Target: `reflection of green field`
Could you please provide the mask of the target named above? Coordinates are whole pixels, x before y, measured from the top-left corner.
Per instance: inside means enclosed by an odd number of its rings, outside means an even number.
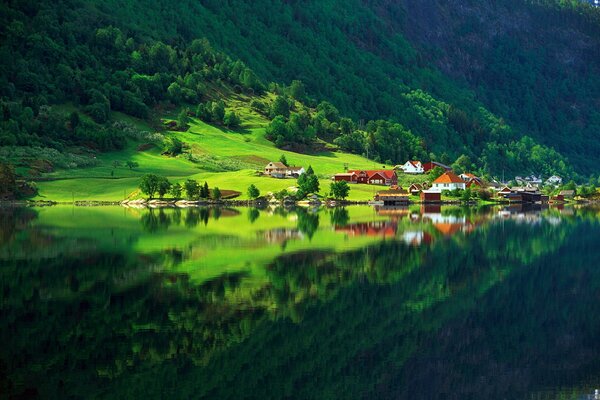
[[[178,250],[185,254],[183,262],[174,267],[173,272],[189,274],[192,281],[200,283],[225,274],[243,273],[247,275],[244,283],[254,285],[265,278],[265,266],[281,254],[311,250],[322,250],[341,251],[355,249],[379,241],[380,237],[350,236],[335,231],[328,210],[320,210],[318,229],[311,238],[301,233],[285,241],[277,240],[269,242],[265,238],[265,232],[282,228],[296,232],[298,223],[296,213],[291,213],[285,216],[262,210],[258,219],[252,223],[247,222],[249,209],[238,209],[241,214],[233,216],[222,216],[216,221],[211,215],[206,226],[202,221],[195,227],[186,227],[184,221],[187,210],[181,210],[181,223],[172,223],[166,228],[153,233],[145,230],[141,222],[142,216],[151,211],[111,207],[75,207],[58,206],[39,209],[39,218],[35,223],[62,237],[85,238],[93,239],[99,248],[125,250],[146,254],[172,250]],[[386,219],[376,215],[371,207],[348,207],[349,220],[351,223]],[[177,210],[168,209],[163,212],[172,218]]]
[[[173,182],[182,182],[189,178],[206,181],[212,186],[241,191],[244,199],[248,185],[255,184],[263,193],[279,191],[295,185],[295,180],[291,179],[280,180],[256,175],[257,170],[262,170],[268,161],[276,161],[284,153],[289,163],[306,167],[312,165],[315,171],[321,178],[321,193],[326,194],[329,190],[329,177],[336,173],[343,171],[345,163],[351,168],[381,168],[380,164],[357,155],[338,152],[325,152],[311,155],[289,152],[278,149],[265,138],[264,127],[267,121],[249,112],[241,131],[236,132],[212,126],[195,119],[188,132],[172,132],[167,135],[176,136],[186,143],[191,151],[201,161],[194,163],[181,156],[175,158],[162,155],[160,150],[155,148],[144,151],[137,151],[138,143],[131,142],[126,149],[118,152],[100,154],[98,158],[102,164],[92,168],[57,171],[49,175],[59,180],[38,183],[40,198],[58,201],[85,200],[121,200],[126,196],[136,196],[140,177],[145,174],[152,173],[167,176]],[[365,185],[353,185],[350,194],[351,200],[370,200],[378,187]],[[113,169],[112,162],[117,161],[122,164],[129,160],[139,162],[139,167],[131,171],[123,165]],[[414,180],[421,181],[423,177],[407,177],[401,177],[401,184],[408,185]],[[222,170],[215,173],[215,166],[219,168],[226,163],[235,170]]]

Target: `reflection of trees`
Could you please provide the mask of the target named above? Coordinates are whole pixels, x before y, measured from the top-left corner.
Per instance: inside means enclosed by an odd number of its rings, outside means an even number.
[[[260,215],[260,211],[256,208],[252,207],[248,209],[248,220],[250,223],[254,223],[259,217]]]
[[[149,232],[154,233],[160,231],[166,231],[171,224],[171,217],[166,213],[164,209],[160,208],[161,209],[150,209],[145,213],[141,216],[140,221],[144,229]]]
[[[349,219],[349,215],[348,210],[344,207],[336,207],[332,209],[330,214],[331,218],[331,224],[337,227],[337,226],[342,227],[348,225]]]
[[[502,281],[512,271],[535,261],[569,239],[575,224],[516,225],[509,221],[503,227],[499,224],[486,225],[469,236],[458,235],[428,247],[407,246],[401,242],[387,241],[347,253],[312,251],[277,257],[267,268],[268,285],[247,286],[244,273],[222,275],[196,286],[183,274],[152,274],[152,265],[162,266],[181,262],[181,253],[173,252],[141,257],[126,253],[86,253],[36,262],[23,262],[0,269],[2,290],[0,338],[10,345],[2,353],[2,360],[12,360],[8,367],[12,381],[43,382],[49,397],[62,397],[60,390],[87,396],[110,383],[98,381],[96,374],[124,384],[123,391],[152,387],[166,376],[177,376],[177,368],[191,369],[189,361],[206,368],[189,375],[189,381],[179,383],[173,396],[227,398],[254,396],[268,398],[299,397],[327,397],[329,392],[346,399],[379,385],[393,385],[391,371],[397,371],[443,323],[473,308],[490,287]],[[208,209],[187,209],[185,219],[209,220]],[[282,385],[257,387],[256,382],[276,382]],[[50,371],[47,376],[33,372],[33,366],[41,366],[40,371]],[[61,378],[68,389],[51,386]],[[322,378],[318,382],[303,378],[308,374]],[[144,373],[134,378],[131,371]],[[93,381],[100,386],[90,389]]]
[[[296,209],[298,230],[305,234],[311,240],[319,225],[319,213],[312,213],[302,208]]]
[[[28,224],[37,217],[37,211],[31,208],[21,207],[0,207],[0,248],[11,244],[15,234],[19,231],[27,228]]]

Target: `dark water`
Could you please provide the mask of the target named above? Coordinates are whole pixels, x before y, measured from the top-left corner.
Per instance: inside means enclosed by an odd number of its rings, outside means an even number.
[[[600,210],[591,208],[545,210],[444,208],[381,210],[363,207],[330,210],[236,209],[138,210],[113,207],[89,208],[53,207],[44,209],[0,208],[0,398],[313,399],[592,399],[600,384]]]

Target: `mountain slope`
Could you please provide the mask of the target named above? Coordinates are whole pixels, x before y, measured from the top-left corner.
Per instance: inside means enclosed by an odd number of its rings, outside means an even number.
[[[517,137],[527,134],[567,155],[580,172],[596,172],[596,154],[600,154],[600,115],[597,110],[600,99],[600,10],[577,2],[505,0],[495,2],[402,0],[398,1],[318,1],[281,3],[269,0],[228,2],[206,1],[182,2],[170,12],[181,15],[163,33],[165,38],[206,36],[220,48],[245,60],[262,78],[285,82],[300,78],[315,97],[329,99],[344,112],[357,118],[394,118],[426,138],[429,151],[440,153],[448,148],[453,157],[465,151],[446,139],[456,132],[439,133],[419,119],[419,106],[406,95],[419,88],[437,99],[462,109],[483,125],[479,107],[483,105],[513,126]],[[147,22],[155,11],[142,6],[144,2],[139,0],[122,9],[120,19],[135,12],[137,19],[129,20],[132,27],[151,30],[159,28]],[[470,147],[484,147],[475,140],[469,141],[467,136],[476,136],[483,142],[493,139],[474,131],[459,141]]]
[[[27,121],[28,106],[37,118],[40,105],[74,101],[87,114],[107,120],[108,112],[119,110],[135,116],[159,115],[172,104],[193,106],[215,95],[214,85],[238,85],[242,91],[263,91],[262,83],[271,80],[286,84],[300,78],[307,86],[307,104],[315,106],[318,100],[330,100],[342,113],[356,119],[343,128],[320,132],[318,123],[311,121],[318,137],[339,142],[343,150],[369,154],[375,161],[403,162],[407,155],[450,163],[462,154],[470,158],[467,167],[496,175],[530,173],[573,175],[572,164],[580,174],[596,173],[599,118],[594,106],[598,101],[597,59],[592,56],[581,58],[581,52],[597,49],[597,14],[589,7],[578,8],[565,1],[561,10],[552,1],[534,2],[503,0],[491,4],[475,2],[443,3],[337,0],[280,3],[273,0],[241,1],[168,1],[78,0],[51,2],[42,0],[35,2],[9,2],[2,5],[3,22],[0,33],[3,38],[0,90],[6,102],[0,138],[12,136],[16,126],[31,139],[57,148],[61,145],[48,140],[59,129],[31,131],[14,114]],[[536,21],[528,30],[533,45],[549,42],[557,55],[563,50],[576,56],[573,73],[553,58],[529,49],[522,33],[514,41],[499,47],[494,42],[511,37],[512,10],[525,16],[513,24]],[[402,123],[393,133],[381,132],[381,125],[365,124],[366,120],[387,118]],[[100,146],[109,150],[123,145],[108,128],[101,132]],[[397,132],[420,140],[403,149],[402,140],[395,141],[390,152],[380,151]],[[544,18],[562,21],[555,36],[547,37],[540,21]],[[206,36],[213,45],[231,57],[243,59],[245,65],[213,52],[208,43],[191,40]],[[582,42],[580,47],[561,41],[564,32],[570,32]],[[495,26],[500,25],[497,37],[485,32]],[[328,122],[342,125],[339,116]],[[539,144],[557,147],[561,154]],[[521,63],[517,65],[507,55],[513,55]],[[500,84],[494,80],[495,75],[504,77]],[[271,90],[280,94],[282,88],[275,86]],[[205,67],[193,60],[198,55]]]

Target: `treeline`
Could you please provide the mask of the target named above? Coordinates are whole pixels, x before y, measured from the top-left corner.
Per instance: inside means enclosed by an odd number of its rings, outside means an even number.
[[[255,74],[243,63],[214,50],[206,39],[198,39],[185,43],[168,44],[111,26],[101,26],[79,23],[90,17],[83,8],[64,9],[65,4],[41,1],[35,4],[21,3],[2,4],[0,21],[2,38],[0,69],[0,146],[44,146],[60,149],[70,145],[82,145],[103,150],[122,149],[125,139],[124,134],[107,126],[112,111],[118,111],[140,118],[149,118],[153,107],[163,104],[174,106],[182,104],[199,104],[211,90],[210,85],[225,85],[237,92],[258,93],[264,90],[264,86]],[[76,107],[75,111],[54,110],[50,105],[70,103]],[[62,18],[62,12],[68,12],[69,18]],[[84,117],[77,110],[84,111]]]

